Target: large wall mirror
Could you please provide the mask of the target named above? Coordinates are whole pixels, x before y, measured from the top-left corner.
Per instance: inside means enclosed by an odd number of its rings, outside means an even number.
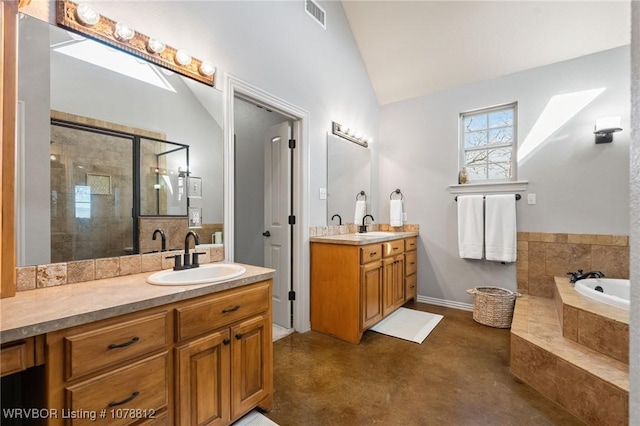
[[[327,138],[327,194],[327,225],[338,225],[338,218],[331,219],[337,214],[341,216],[342,224],[355,223],[360,224],[363,217],[355,218],[356,202],[360,200],[366,202],[366,213],[370,212],[371,175],[370,154],[371,149],[328,133]]]
[[[167,248],[181,247],[187,228],[194,228],[207,243],[213,232],[223,227],[223,174],[222,93],[214,88],[183,77],[107,46],[26,15],[21,15],[19,20],[16,191],[16,232],[17,266],[22,266],[126,255],[154,251],[159,242],[152,241],[153,229],[163,227],[169,241]]]

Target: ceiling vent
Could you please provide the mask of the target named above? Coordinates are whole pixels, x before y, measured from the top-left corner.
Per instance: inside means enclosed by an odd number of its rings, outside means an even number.
[[[305,9],[306,13],[310,15],[315,21],[325,29],[326,29],[326,14],[324,10],[317,2],[310,0],[305,0]]]

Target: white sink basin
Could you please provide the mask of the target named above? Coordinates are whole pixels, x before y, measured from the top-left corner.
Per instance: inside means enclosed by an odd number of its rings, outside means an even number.
[[[147,278],[148,284],[171,286],[190,285],[210,283],[229,279],[237,277],[245,273],[246,269],[241,265],[222,263],[204,264],[197,268],[176,271],[172,270],[166,270],[154,273]]]
[[[372,237],[370,238],[378,237],[382,237],[391,236],[395,234],[394,232],[374,231],[370,231],[372,232],[360,233],[355,234],[360,237]]]

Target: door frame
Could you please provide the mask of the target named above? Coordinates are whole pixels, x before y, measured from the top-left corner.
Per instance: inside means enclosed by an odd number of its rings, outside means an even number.
[[[299,332],[305,332],[310,330],[309,258],[310,259],[308,240],[309,236],[308,226],[309,220],[309,174],[310,166],[309,147],[309,129],[310,117],[309,112],[291,103],[255,86],[232,74],[224,73],[224,103],[223,107],[224,141],[223,151],[224,163],[224,221],[225,243],[225,261],[233,262],[234,254],[234,213],[235,206],[234,191],[235,187],[234,176],[234,132],[234,105],[236,97],[268,107],[292,120],[292,134],[296,142],[293,159],[295,165],[291,183],[294,199],[292,207],[297,221],[292,230],[293,244],[291,248],[293,273],[292,278],[292,287],[296,297],[292,310],[294,319],[293,328]]]

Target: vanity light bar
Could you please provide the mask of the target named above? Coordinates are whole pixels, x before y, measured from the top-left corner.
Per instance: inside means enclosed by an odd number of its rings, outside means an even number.
[[[335,135],[360,145],[367,147],[371,140],[370,138],[352,129],[338,123],[332,121],[332,133]]]
[[[56,0],[57,25],[90,37],[180,74],[211,86],[214,86],[215,67],[209,62],[194,58],[184,50],[179,50],[167,45],[156,39],[151,38],[134,30],[134,28],[122,23],[116,22],[98,14],[90,4],[77,4],[68,0]]]

